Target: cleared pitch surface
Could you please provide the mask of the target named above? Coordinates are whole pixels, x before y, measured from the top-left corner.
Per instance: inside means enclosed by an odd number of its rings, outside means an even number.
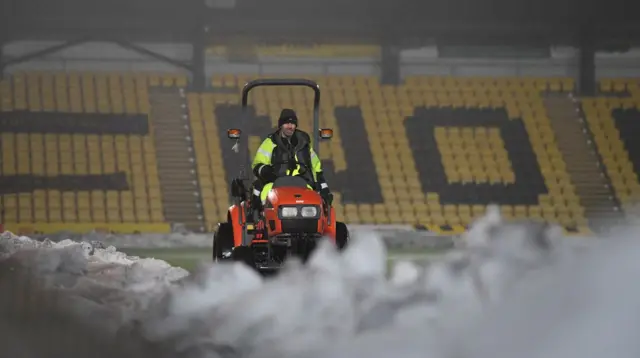
[[[184,268],[186,270],[191,271],[195,269],[199,263],[203,263],[211,262],[212,258],[211,250],[206,248],[127,248],[119,250],[129,255],[144,258],[153,258],[166,261],[173,266]],[[419,249],[417,250],[405,250],[398,249],[394,250],[389,250],[387,255],[388,265],[391,265],[394,261],[401,260],[421,261],[434,256],[440,256],[447,251]]]

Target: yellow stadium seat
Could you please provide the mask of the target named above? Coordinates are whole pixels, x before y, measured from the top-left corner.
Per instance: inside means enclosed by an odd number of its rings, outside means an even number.
[[[320,83],[325,94],[322,101],[323,125],[334,128],[334,139],[322,147],[321,158],[331,161],[336,174],[349,175],[347,181],[356,178],[347,173],[359,173],[371,166],[371,174],[358,174],[376,177],[375,184],[350,185],[337,203],[347,223],[423,224],[443,230],[451,230],[470,223],[484,213],[485,208],[492,200],[500,204],[508,217],[527,217],[571,224],[584,221],[584,212],[571,185],[557,186],[569,180],[542,103],[541,91],[571,92],[575,85],[570,78],[457,78],[430,76],[410,76],[399,86],[381,85],[376,78],[365,76],[310,76]],[[222,219],[228,205],[225,181],[217,182],[210,168],[216,163],[222,168],[231,168],[217,159],[224,156],[224,144],[220,143],[217,134],[221,111],[237,105],[238,97],[224,93],[209,94],[189,94],[187,99],[199,171],[200,184],[208,198],[216,197],[217,206],[205,202],[205,214],[208,226]],[[300,128],[310,130],[311,92],[304,95],[296,89],[258,89],[250,100],[257,116],[267,116],[273,126],[281,108],[290,105],[300,113]],[[220,75],[211,79],[215,86],[237,87],[253,77],[249,75]],[[441,177],[433,176],[425,180],[424,167],[433,172],[438,166],[435,161],[441,161]],[[364,136],[349,136],[349,142],[342,142],[342,130],[367,132]],[[561,202],[574,202],[561,212],[544,209]],[[388,210],[372,209],[384,203]],[[423,153],[415,150],[419,145],[426,146]],[[434,144],[424,144],[431,134]],[[539,199],[546,194],[547,205]]]
[[[151,185],[151,195],[143,194],[147,201],[142,204],[143,208],[149,207],[149,197],[160,197],[154,144],[149,135],[143,136],[106,133],[97,128],[91,133],[76,130],[84,125],[69,126],[68,119],[92,121],[93,116],[103,114],[116,115],[135,115],[148,113],[147,83],[145,77],[139,82],[137,75],[97,72],[27,72],[14,74],[0,82],[0,102],[2,111],[12,115],[12,111],[27,111],[23,118],[46,118],[52,125],[50,132],[38,133],[20,130],[0,134],[2,141],[2,176],[26,175],[41,178],[33,182],[51,181],[46,192],[35,186],[32,192],[3,195],[2,199],[5,210],[4,222],[22,227],[28,223],[49,229],[56,228],[60,225],[68,225],[69,230],[123,223],[136,223],[132,191],[110,190],[108,186],[121,179],[117,178],[118,173],[124,173],[127,184],[140,183]],[[154,199],[152,216],[146,208],[141,210],[142,221],[163,224],[162,201]],[[184,86],[186,77],[173,76],[173,83]],[[75,176],[75,185],[80,187],[69,186],[69,180],[58,176]],[[100,176],[113,176],[109,179],[98,180]],[[11,210],[6,210],[7,204],[12,205]],[[83,190],[82,185],[92,186]],[[60,126],[66,126],[64,130],[59,130]],[[57,117],[50,114],[64,114]]]
[[[550,221],[569,227],[586,226],[585,212],[569,176],[542,101],[542,92],[573,92],[575,84],[571,78],[408,76],[401,85],[384,85],[375,76],[308,76],[322,85],[322,126],[334,128],[334,139],[320,145],[322,159],[332,171],[336,213],[348,223],[424,225],[437,231],[450,232],[472,223],[491,202],[499,204],[505,216]],[[1,133],[2,159],[2,176],[28,175],[37,177],[82,176],[86,178],[104,178],[87,188],[35,188],[31,192],[2,195],[5,221],[49,228],[67,224],[134,229],[132,225],[163,230],[165,224],[163,195],[153,135],[65,132],[29,133],[22,131]],[[28,117],[62,113],[89,120],[101,115],[119,116],[152,114],[150,91],[155,87],[187,87],[189,77],[179,73],[25,72],[0,80],[0,110],[4,113],[26,111]],[[186,93],[186,104],[205,228],[225,219],[229,201],[228,178],[237,174],[227,154],[230,147],[221,132],[235,123],[239,102],[238,93],[221,91],[209,93]],[[616,97],[595,97],[582,100],[584,112],[616,193],[626,210],[640,198],[640,188],[631,137],[634,116],[640,107],[637,81],[617,78],[599,81],[599,90],[620,95]],[[257,89],[250,97],[256,125],[249,141],[253,150],[265,134],[275,126],[281,108],[290,106],[298,112],[301,128],[310,131],[313,91],[302,88]],[[249,74],[217,74],[211,81],[216,87],[237,88],[256,76]],[[127,189],[114,189],[103,183],[126,180]]]

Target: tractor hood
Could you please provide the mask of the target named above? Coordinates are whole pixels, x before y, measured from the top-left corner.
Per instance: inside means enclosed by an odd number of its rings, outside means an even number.
[[[271,190],[268,196],[269,201],[275,206],[280,205],[291,205],[302,204],[321,205],[322,201],[321,196],[316,192],[308,188],[292,187],[279,187]]]

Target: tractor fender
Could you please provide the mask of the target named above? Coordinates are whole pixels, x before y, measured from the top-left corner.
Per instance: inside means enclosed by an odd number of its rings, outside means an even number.
[[[330,237],[332,241],[336,242],[335,241],[336,235],[336,220],[335,209],[332,208],[330,211],[330,224],[325,226],[324,235]]]
[[[242,246],[242,236],[244,227],[246,223],[246,218],[244,209],[240,206],[236,205],[231,205],[228,211],[227,220],[233,227],[234,247]],[[239,214],[241,216],[239,219]]]

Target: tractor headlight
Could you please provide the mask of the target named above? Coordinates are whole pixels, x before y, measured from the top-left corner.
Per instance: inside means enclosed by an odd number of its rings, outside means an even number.
[[[305,206],[301,208],[301,213],[302,217],[308,218],[312,217],[316,217],[318,212],[317,208],[314,206]]]
[[[282,207],[281,210],[281,216],[284,218],[289,218],[296,217],[298,214],[298,209],[295,207]]]

